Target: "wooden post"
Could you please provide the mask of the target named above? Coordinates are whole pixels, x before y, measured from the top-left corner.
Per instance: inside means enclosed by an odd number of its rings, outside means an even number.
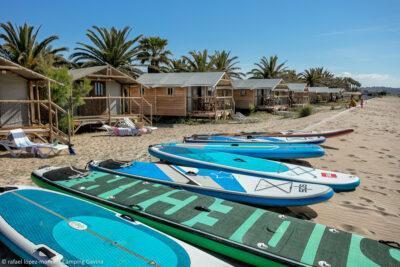
[[[110,99],[110,95],[109,93],[107,97],[108,113],[108,118],[109,124],[111,127],[111,112]]]
[[[71,145],[71,120],[70,113],[70,109],[67,110],[67,114],[68,118],[67,116],[68,130],[68,145]]]
[[[41,119],[40,104],[40,100],[39,91],[38,84],[37,80],[35,84],[36,96],[36,100],[38,101],[37,104],[38,119],[38,123],[41,124]]]
[[[53,142],[52,125],[52,111],[51,94],[50,81],[47,82],[48,96],[48,113],[49,119],[48,117],[49,123],[49,139],[51,143]]]
[[[35,107],[33,101],[30,105],[30,124],[32,125],[35,121],[36,120],[35,115]],[[30,100],[34,100],[33,84],[31,80],[29,80],[28,83],[29,92],[29,96]]]
[[[121,107],[122,105],[121,109],[122,107],[121,113],[124,114],[126,113],[125,106],[125,100],[126,102],[125,95],[125,90],[123,85],[121,83],[120,87],[121,85],[121,89],[122,97],[123,97],[120,101],[122,102]]]

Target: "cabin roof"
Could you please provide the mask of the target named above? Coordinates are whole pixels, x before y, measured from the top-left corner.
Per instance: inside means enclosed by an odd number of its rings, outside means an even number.
[[[304,92],[307,86],[307,84],[305,83],[287,83],[288,87],[290,91],[299,92]]]
[[[341,89],[340,88],[336,88],[320,87],[310,87],[308,88],[309,92],[314,93],[340,93],[341,91]]]
[[[224,72],[184,72],[180,73],[146,73],[141,75],[137,80],[139,83],[143,84],[148,87],[154,87],[152,88],[161,87],[179,87],[202,86],[206,86],[215,87],[225,74]]]
[[[274,90],[282,81],[282,79],[249,79],[245,80],[233,80],[232,83],[233,84],[233,88],[237,90],[242,89],[248,89],[252,90],[257,89],[269,89]]]
[[[14,73],[28,80],[35,80],[48,81],[56,83],[58,83],[58,82],[46,76],[29,69],[11,61],[2,57],[0,57],[0,71],[9,71]]]
[[[110,65],[103,65],[101,66],[97,66],[82,68],[72,69],[68,71],[72,76],[74,81],[82,79],[86,77],[94,80],[102,78],[103,79],[111,79],[116,81],[122,84],[139,84],[134,78],[127,74]]]

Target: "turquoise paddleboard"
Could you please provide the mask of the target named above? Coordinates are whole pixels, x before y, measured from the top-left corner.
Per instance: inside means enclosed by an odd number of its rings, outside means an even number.
[[[360,179],[353,175],[316,169],[297,165],[284,163],[246,156],[220,152],[214,152],[200,149],[166,145],[155,145],[149,147],[149,153],[154,156],[164,161],[174,164],[198,168],[205,168],[261,177],[278,179],[298,182],[320,184],[329,186],[336,191],[344,191],[353,190],[360,184]]]
[[[324,149],[319,146],[312,144],[278,144],[256,143],[170,143],[162,145],[175,146],[181,148],[186,148],[190,149],[192,148],[204,151],[213,152],[222,152],[236,154],[269,159],[286,159],[309,158],[320,157],[324,155]]]
[[[96,205],[80,199],[51,191],[30,187],[12,187],[0,187],[0,240],[27,263],[31,265],[62,266],[198,266],[229,266],[228,264],[190,245],[155,230],[136,221],[128,215],[118,214]]]
[[[90,167],[97,170],[164,184],[179,187],[183,189],[233,201],[258,205],[275,206],[296,206],[309,205],[325,201],[333,196],[333,191],[330,187],[322,185],[292,182],[253,176],[202,168],[197,168],[159,163],[145,162],[125,162],[109,160],[99,162],[93,161],[89,163]]]

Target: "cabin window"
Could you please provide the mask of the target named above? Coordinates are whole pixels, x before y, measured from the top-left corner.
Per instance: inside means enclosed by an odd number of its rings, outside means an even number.
[[[93,84],[94,92],[94,96],[104,96],[105,94],[105,87],[103,82],[94,82]]]
[[[240,92],[240,96],[245,96],[246,94],[246,90],[245,89],[241,89]]]
[[[167,88],[167,95],[173,95],[174,93],[174,88]]]
[[[142,97],[145,93],[145,88],[141,87],[140,90],[140,95],[142,95]]]

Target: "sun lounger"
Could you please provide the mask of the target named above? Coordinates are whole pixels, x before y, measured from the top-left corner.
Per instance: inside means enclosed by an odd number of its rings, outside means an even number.
[[[124,124],[128,126],[126,127],[137,128],[139,128],[134,124],[136,123],[132,122],[130,118],[126,117],[125,117],[123,121]],[[157,129],[157,127],[147,126],[143,126],[145,127],[141,127],[147,130],[146,134],[147,133],[151,133],[152,131]]]
[[[1,140],[0,143],[13,157],[17,157],[23,152],[37,156],[42,157],[46,157],[52,154],[57,155],[64,150],[68,150],[68,146],[61,144],[55,144],[37,143],[33,142],[26,136],[25,132],[21,129],[15,129],[11,130],[7,137],[7,140]]]
[[[125,117],[122,122],[119,123],[119,127],[111,126],[104,124],[100,129],[106,130],[109,134],[117,136],[136,136],[150,133],[154,130],[158,128],[156,127],[151,127],[147,126],[139,127],[127,117]]]
[[[140,135],[140,131],[139,130],[135,128],[119,127],[110,126],[105,124],[99,129],[103,129],[107,131],[110,135],[121,136],[136,136]]]

